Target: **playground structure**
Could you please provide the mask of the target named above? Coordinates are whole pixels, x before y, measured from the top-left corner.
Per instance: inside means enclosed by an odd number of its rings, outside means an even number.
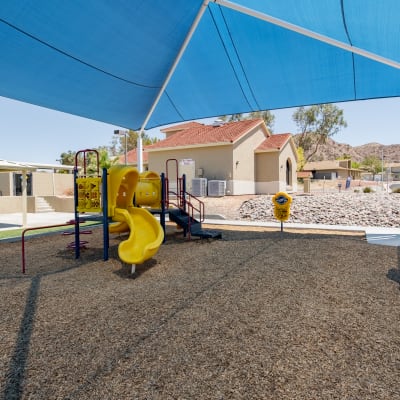
[[[80,252],[80,232],[81,213],[85,213],[84,220],[101,219],[103,226],[103,236],[104,260],[108,260],[109,233],[129,233],[128,238],[120,243],[118,250],[119,257],[124,262],[132,265],[132,273],[136,264],[140,264],[154,256],[165,239],[166,225],[166,216],[183,230],[183,235],[188,237],[195,236],[202,238],[221,238],[220,232],[201,229],[204,218],[204,204],[201,200],[187,192],[185,176],[178,177],[178,162],[175,158],[166,161],[166,174],[159,175],[151,170],[139,174],[137,168],[127,165],[115,165],[108,169],[103,169],[102,178],[100,175],[97,150],[83,150],[76,153],[75,162],[75,255],[78,259]],[[88,152],[95,152],[97,159],[97,173],[90,175],[86,169]],[[172,164],[175,168],[175,190],[170,190],[170,182],[169,175]],[[83,158],[83,168],[78,176],[78,157],[82,152]],[[87,213],[97,213],[91,216]],[[159,220],[154,217],[159,214]]]
[[[137,168],[127,165],[115,165],[107,169],[103,169],[100,176],[99,158],[97,150],[85,149],[77,152],[75,156],[74,181],[75,216],[74,220],[56,226],[74,226],[74,241],[67,246],[75,250],[75,258],[79,258],[81,249],[89,242],[80,240],[80,235],[89,233],[79,227],[83,222],[96,221],[102,224],[103,230],[103,259],[108,261],[109,239],[109,233],[129,233],[128,238],[120,243],[118,250],[119,257],[124,263],[131,264],[133,274],[136,265],[144,262],[154,256],[165,239],[166,227],[166,215],[173,222],[182,229],[184,237],[221,238],[221,232],[201,229],[204,218],[204,203],[199,199],[186,191],[186,177],[178,177],[178,161],[174,159],[166,160],[166,174],[159,175],[151,170],[139,174]],[[25,273],[25,258],[24,247],[25,232],[34,229],[43,229],[51,226],[38,227],[26,229],[22,235],[22,253],[23,263],[22,272]],[[94,153],[96,158],[96,171],[88,171],[89,153]],[[170,187],[171,163],[174,168],[175,179],[174,188]],[[159,219],[153,216],[159,214]]]

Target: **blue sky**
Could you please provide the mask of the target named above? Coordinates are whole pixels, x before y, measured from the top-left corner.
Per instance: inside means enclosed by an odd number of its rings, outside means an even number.
[[[2,139],[0,149],[0,159],[31,162],[56,164],[61,153],[69,150],[76,151],[111,144],[114,129],[119,127],[94,121],[0,97],[0,130]],[[355,146],[375,142],[386,145],[400,143],[400,98],[385,99],[343,103],[337,103],[337,106],[344,110],[344,117],[348,124],[347,128],[332,138],[337,141]],[[295,125],[292,120],[292,115],[295,109],[287,109],[272,112],[275,116],[274,133],[297,133]],[[163,138],[158,129],[146,131],[148,135]],[[210,123],[210,119],[201,122]]]

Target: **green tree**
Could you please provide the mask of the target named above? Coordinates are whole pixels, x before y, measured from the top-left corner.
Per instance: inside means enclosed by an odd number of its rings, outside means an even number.
[[[114,135],[112,139],[112,143],[110,147],[110,151],[112,155],[120,155],[125,153],[125,135]],[[127,148],[127,152],[131,151],[137,147],[139,132],[133,130],[129,130],[126,140]],[[142,142],[143,146],[152,144],[160,140],[156,138],[151,138],[150,136],[143,132],[142,137]]]
[[[264,110],[266,111],[257,111],[245,114],[241,113],[229,115],[224,115],[219,117],[219,119],[225,122],[231,122],[244,120],[249,119],[255,119],[259,118],[263,119],[265,123],[271,132],[273,132],[273,127],[275,120],[275,116],[268,110]]]
[[[110,157],[109,148],[105,146],[101,146],[96,149],[98,155],[99,173],[101,176],[103,168],[109,168],[117,162],[118,158],[116,157]],[[87,170],[89,174],[97,174],[97,157],[95,152],[88,153],[88,157]]]
[[[91,175],[97,175],[97,172],[100,176],[102,172],[102,170],[99,162],[99,166],[97,166],[97,157],[95,152],[87,152],[86,155],[86,174]],[[99,154],[99,158],[100,160],[100,156]]]
[[[108,168],[118,161],[118,155],[121,155],[125,153],[125,138],[122,134],[121,136],[113,135],[110,146],[100,146],[94,149],[99,152],[99,168],[101,173],[102,168]],[[86,165],[87,173],[94,174],[97,172],[97,158],[94,152],[86,152]],[[75,165],[75,158],[76,152],[69,150],[66,152],[61,153],[59,161],[63,165]],[[127,138],[127,152],[137,147],[138,137],[139,133],[130,129]],[[160,139],[150,137],[145,132],[142,137],[144,147],[145,146],[156,142]],[[83,154],[80,154],[78,158],[78,165],[82,167],[83,165]]]
[[[238,114],[233,114],[228,116],[224,116],[222,119],[228,122],[230,122],[239,121],[244,119],[244,117],[242,113],[236,113]]]
[[[58,161],[63,165],[67,165],[74,166],[75,164],[75,154],[77,153],[70,150],[69,150],[66,152],[61,153],[60,158]]]
[[[343,116],[343,111],[336,106],[331,104],[322,104],[309,107],[299,107],[294,113],[292,118],[296,124],[300,134],[295,137],[296,145],[303,148],[306,162],[310,160],[316,153],[320,145],[326,143],[327,138],[331,137],[347,126],[347,124]]]
[[[101,146],[95,149],[98,153],[99,170],[99,174],[101,174],[103,168],[108,168],[117,162],[117,157],[110,157],[110,151],[109,147],[105,146]],[[86,152],[85,158],[86,160],[86,170],[87,174],[97,174],[97,157],[95,151]],[[76,153],[70,150],[67,152],[65,152],[60,155],[60,160],[59,160],[62,165],[75,165],[75,159]],[[83,153],[80,153],[77,160],[78,167],[83,167]]]
[[[347,153],[342,153],[344,154],[336,159],[339,160],[347,160],[351,159],[351,155]]]
[[[110,157],[109,150],[107,147],[103,146],[99,148],[98,147],[99,157],[99,161],[100,167],[101,169],[105,168],[109,168],[113,165],[117,163],[118,159],[117,157]]]
[[[267,126],[271,133],[273,132],[273,128],[275,120],[275,116],[268,110],[264,110],[266,111],[260,111],[252,112],[249,114],[249,118],[254,119],[258,118],[262,118]]]
[[[297,147],[297,159],[298,157],[297,166],[297,171],[303,171],[305,163],[304,152],[303,148],[299,147]]]
[[[373,174],[373,179],[375,179],[375,175],[376,175],[382,172],[382,164],[381,160],[377,157],[375,156],[368,156],[361,162],[361,166],[364,168],[369,172]]]

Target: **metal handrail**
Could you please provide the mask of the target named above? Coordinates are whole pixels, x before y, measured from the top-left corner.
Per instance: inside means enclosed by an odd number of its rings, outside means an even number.
[[[204,222],[205,217],[204,214],[205,205],[204,204],[199,198],[187,192],[186,193],[186,203],[188,207],[188,213],[193,219],[196,211],[199,215],[199,222]],[[197,207],[193,204],[193,200],[197,201]],[[191,212],[189,214],[189,210],[190,208]]]
[[[69,221],[69,222],[62,224],[49,225],[45,226],[33,227],[27,228],[22,231],[21,239],[22,247],[22,272],[24,275],[26,271],[26,267],[25,246],[25,234],[30,231],[43,229],[61,227],[67,226],[76,225],[77,221]]]

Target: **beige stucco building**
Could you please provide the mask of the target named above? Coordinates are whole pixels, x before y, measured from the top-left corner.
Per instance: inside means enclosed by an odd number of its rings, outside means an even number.
[[[147,154],[148,169],[159,173],[166,172],[166,160],[171,159],[192,161],[194,174],[188,178],[205,178],[209,181],[220,181],[225,182],[225,194],[230,195],[255,194],[273,194],[279,191],[297,191],[296,173],[297,165],[297,155],[294,143],[290,134],[271,134],[262,119],[257,119],[209,125],[193,122],[178,125],[160,130],[166,134],[166,138],[154,144],[144,147]]]
[[[71,212],[74,210],[73,187],[73,180],[72,167],[66,166],[56,166],[10,162],[0,160],[0,213],[11,213],[20,212],[26,209],[27,212],[37,212],[49,210]],[[68,173],[58,173],[56,171],[61,169]]]
[[[352,168],[350,158],[345,160],[334,160],[313,162],[309,162],[305,164],[303,170],[312,173],[313,179],[328,179],[332,180],[339,179],[345,179],[350,176],[353,179],[360,179],[362,170],[354,168]]]

